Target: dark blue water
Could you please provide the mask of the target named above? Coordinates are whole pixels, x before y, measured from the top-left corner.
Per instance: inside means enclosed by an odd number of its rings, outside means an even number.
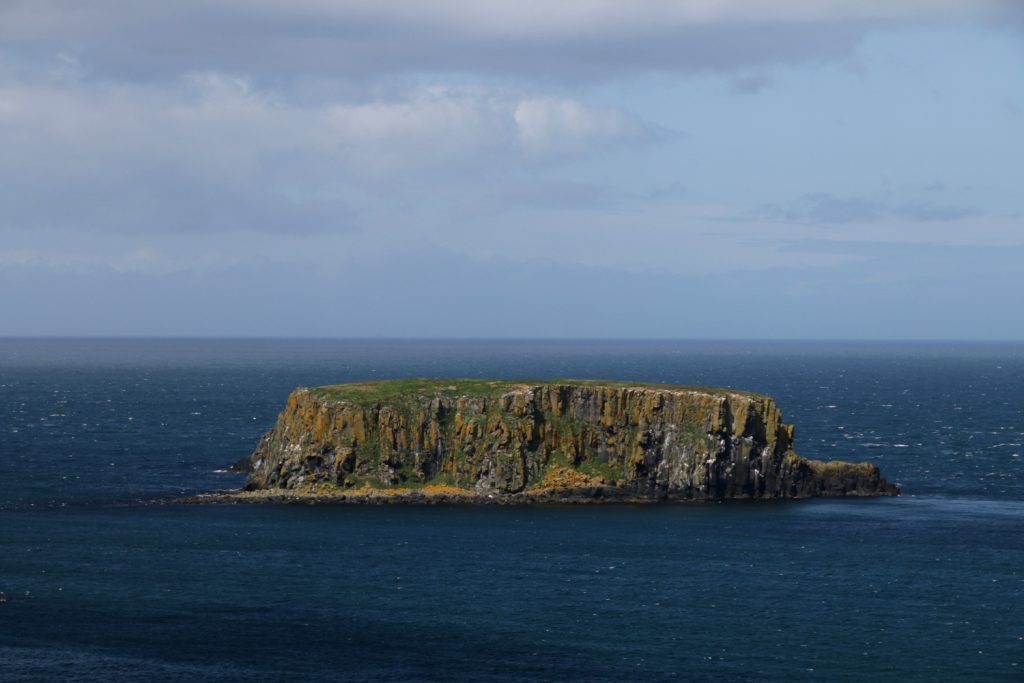
[[[609,680],[776,681],[805,680],[1024,680],[1024,345],[597,342],[77,341],[0,340],[0,592],[0,680]],[[215,471],[249,453],[294,386],[401,376],[579,377],[730,386],[772,394],[797,428],[797,448],[805,456],[873,460],[906,491],[899,499],[651,507],[427,508],[150,506],[139,500],[238,486],[240,477]]]

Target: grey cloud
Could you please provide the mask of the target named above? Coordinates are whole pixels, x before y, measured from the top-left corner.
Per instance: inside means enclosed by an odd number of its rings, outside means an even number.
[[[878,220],[883,214],[882,207],[877,203],[863,198],[851,197],[838,197],[823,193],[807,194],[789,205],[767,205],[760,207],[753,216],[788,222],[809,223],[843,224]]]
[[[657,201],[669,201],[683,199],[688,195],[688,191],[685,185],[678,181],[676,181],[666,185],[657,187],[652,190],[646,195],[646,199]]]
[[[760,207],[750,217],[806,224],[841,225],[872,222],[894,218],[902,218],[920,222],[960,220],[964,218],[981,215],[979,210],[969,207],[946,205],[924,202],[899,204],[862,197],[842,197],[824,193],[806,194],[788,205],[768,205]],[[931,186],[925,190],[938,191],[938,187]]]
[[[959,220],[966,218],[983,215],[978,209],[970,207],[916,203],[898,206],[891,209],[894,215],[922,222]]]
[[[814,223],[827,223],[842,224],[854,222],[866,222],[878,219],[882,214],[880,207],[874,202],[861,198],[845,198],[822,194],[807,196],[802,204],[803,220]],[[797,208],[798,215],[802,208]]]
[[[488,214],[492,215],[502,210],[539,209],[543,210],[616,212],[634,210],[638,207],[648,206],[653,202],[674,202],[687,197],[687,190],[679,181],[645,192],[632,192],[608,185],[572,181],[556,178],[545,180],[516,181],[511,180],[499,190],[485,195],[482,201],[475,201],[466,207],[466,212],[480,216]]]
[[[602,79],[639,69],[671,70],[724,69],[845,54],[871,28],[907,22],[979,18],[983,20],[1022,16],[1021,4],[1005,0],[965,3],[925,0],[903,6],[893,2],[843,0],[827,4],[791,1],[764,3],[736,0],[673,3],[535,2],[368,2],[195,0],[121,2],[116,0],[10,0],[0,8],[0,40],[10,52],[35,62],[45,55],[75,57],[95,76],[142,80],[208,70],[228,71],[271,80],[307,74],[354,78],[392,73],[449,71],[500,74],[524,74],[555,79]]]
[[[738,94],[756,94],[768,88],[772,83],[772,78],[763,74],[745,74],[734,79],[731,85],[732,91]]]
[[[1024,246],[1000,246],[924,243],[920,242],[835,239],[804,239],[799,241],[781,241],[773,243],[778,249],[793,253],[816,254],[848,254],[894,265],[896,261],[902,261],[908,269],[914,259],[941,260],[951,260],[961,257],[972,263],[974,268],[985,268],[985,263],[998,264],[1000,268],[1018,271],[1017,263],[1024,254]],[[930,271],[926,268],[914,267],[916,271],[940,273],[941,270]]]
[[[560,180],[552,180],[545,182],[533,182],[521,184],[514,184],[499,193],[492,193],[478,209],[484,213],[493,211],[495,206],[506,206],[510,208],[552,209],[559,210],[591,209],[612,210],[622,205],[629,197],[622,192],[609,186]]]

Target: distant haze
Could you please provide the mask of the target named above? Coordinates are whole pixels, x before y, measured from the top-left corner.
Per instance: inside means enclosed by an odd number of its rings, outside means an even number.
[[[1024,326],[1024,2],[1013,0],[733,0],[516,2],[263,0],[147,1],[9,0],[0,5],[0,335],[260,336],[1023,339]]]

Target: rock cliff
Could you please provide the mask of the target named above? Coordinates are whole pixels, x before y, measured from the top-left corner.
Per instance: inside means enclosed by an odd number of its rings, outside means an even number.
[[[896,495],[898,488],[882,479],[877,468],[869,463],[821,462],[802,458],[793,451],[793,425],[785,424],[772,398],[730,390],[567,380],[532,382],[465,380],[400,380],[295,390],[277,421],[250,457],[247,490],[329,491],[436,490],[493,497],[556,498],[571,491],[576,497],[693,500],[751,499]]]

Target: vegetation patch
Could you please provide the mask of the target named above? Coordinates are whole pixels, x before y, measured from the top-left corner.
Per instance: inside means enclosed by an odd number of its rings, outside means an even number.
[[[617,482],[623,479],[623,474],[620,468],[616,468],[607,462],[592,460],[585,460],[578,465],[576,469],[580,472],[590,477],[603,479],[607,483]]]
[[[712,438],[702,427],[695,422],[688,420],[683,423],[683,437],[686,442],[693,446],[708,446]]]
[[[367,407],[378,405],[421,405],[433,398],[486,397],[496,398],[513,390],[562,385],[567,386],[652,389],[670,391],[695,392],[719,396],[738,395],[760,398],[765,398],[760,394],[732,389],[620,381],[558,379],[537,381],[525,380],[447,379],[415,378],[351,383],[318,387],[311,390],[317,397],[327,401],[347,402]]]
[[[574,418],[569,418],[564,416],[544,415],[544,420],[553,426],[557,433],[563,435],[567,433],[578,439],[587,427],[592,425],[585,420]]]
[[[380,459],[379,434],[376,430],[373,430],[365,441],[356,445],[354,448],[356,462],[360,462],[365,463],[369,462],[379,466]]]
[[[454,479],[449,472],[440,472],[426,483],[426,487],[443,487],[456,488],[455,485]]]

